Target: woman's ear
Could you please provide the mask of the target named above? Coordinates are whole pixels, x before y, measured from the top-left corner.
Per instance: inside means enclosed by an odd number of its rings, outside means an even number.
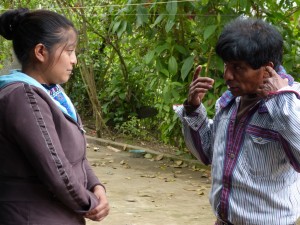
[[[43,44],[40,43],[36,45],[34,49],[34,55],[37,60],[41,62],[45,62],[46,61],[48,56],[48,52],[46,48]]]

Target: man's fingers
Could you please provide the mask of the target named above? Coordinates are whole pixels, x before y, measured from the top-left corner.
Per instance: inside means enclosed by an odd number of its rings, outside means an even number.
[[[202,69],[203,68],[199,65],[196,69],[193,76],[193,81],[195,81],[199,76]]]
[[[270,77],[275,77],[279,76],[273,68],[269,66],[266,66],[266,69],[269,74]]]
[[[200,73],[202,69],[201,65],[200,67],[199,65],[195,70],[193,77],[193,81],[190,83],[189,90],[188,99],[188,103],[193,106],[199,106],[206,92],[210,89],[211,89],[214,82],[215,81],[211,78],[207,77],[203,77],[199,76]]]
[[[208,77],[198,77],[197,79],[190,84],[190,88],[189,88],[190,90],[199,89],[199,88],[202,89],[202,88],[205,89],[211,89],[214,83],[214,80]]]

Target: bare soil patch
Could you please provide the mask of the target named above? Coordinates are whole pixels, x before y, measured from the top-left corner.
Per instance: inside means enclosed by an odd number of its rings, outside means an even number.
[[[186,224],[193,225],[206,225],[213,224],[215,219],[208,201],[208,195],[210,188],[210,180],[208,175],[208,171],[189,166],[182,162],[175,161],[168,158],[157,158],[157,155],[152,158],[138,157],[126,151],[119,150],[108,146],[102,146],[95,144],[89,144],[87,155],[90,162],[96,174],[106,186],[111,208],[110,215],[103,221],[99,224],[107,225],[182,225]],[[86,225],[95,225],[99,222],[88,221]]]

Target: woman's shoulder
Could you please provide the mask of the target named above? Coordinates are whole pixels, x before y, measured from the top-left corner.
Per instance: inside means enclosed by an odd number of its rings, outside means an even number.
[[[5,96],[7,97],[11,95],[16,95],[21,94],[19,95],[26,94],[34,94],[43,95],[47,96],[47,94],[44,90],[40,90],[42,89],[24,82],[11,82],[13,83],[6,84],[6,85],[1,87],[0,90],[0,98]]]
[[[15,82],[8,84],[0,89],[0,103],[1,107],[12,108],[19,109],[17,110],[22,110],[22,108],[26,107],[26,108],[33,104],[38,105],[40,109],[46,107],[47,109],[51,108],[53,103],[52,102],[48,94],[43,90],[35,86],[22,82]]]

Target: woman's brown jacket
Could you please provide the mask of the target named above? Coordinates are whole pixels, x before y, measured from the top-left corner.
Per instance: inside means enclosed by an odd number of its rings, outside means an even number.
[[[46,92],[34,86],[24,83],[13,83],[0,90],[0,225],[70,225],[85,224],[83,214],[98,205],[98,199],[90,190],[96,185],[100,183],[88,163],[86,157],[86,143],[80,119],[78,123],[61,111]]]

